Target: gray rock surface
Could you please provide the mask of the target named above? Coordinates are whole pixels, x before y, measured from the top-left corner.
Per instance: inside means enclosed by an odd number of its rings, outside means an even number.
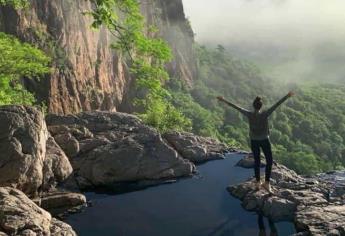
[[[236,166],[239,166],[245,168],[254,168],[254,158],[252,154],[248,154],[237,163]],[[266,166],[266,162],[263,156],[261,158],[261,163],[260,167],[264,167]]]
[[[15,236],[40,235],[65,236],[72,236],[76,235],[72,228],[68,225],[54,218],[46,211],[40,208],[23,193],[19,190],[8,187],[0,187],[0,235],[17,235]]]
[[[339,194],[330,199],[328,195],[330,188],[329,183],[318,178],[305,178],[296,174],[296,173],[282,165],[277,164],[273,166],[271,183],[274,194],[270,194],[266,191],[262,189],[258,190],[255,189],[255,182],[253,178],[246,182],[233,186],[229,186],[228,190],[234,197],[239,198],[242,202],[242,206],[247,210],[254,211],[258,211],[275,221],[287,220],[295,223],[297,231],[301,233],[295,235],[315,235],[319,236],[324,235],[332,236],[337,235],[345,235],[345,207],[344,196]]]
[[[0,109],[0,138],[1,142],[0,151],[0,186],[11,186],[20,189],[28,194],[34,194],[41,185],[42,184],[43,176],[42,170],[46,152],[46,141],[48,137],[48,131],[42,114],[33,108],[21,106],[2,106]]]
[[[46,193],[38,198],[32,200],[37,204],[37,205],[46,210],[50,212],[58,212],[62,211],[63,212],[68,210],[74,207],[86,206],[86,198],[83,194],[70,192],[57,191],[53,191],[53,192]]]
[[[57,183],[62,181],[68,177],[71,173],[72,169],[67,158],[63,152],[49,135],[44,118],[41,112],[32,107],[20,106],[0,106],[0,186],[8,186],[18,188],[30,196],[34,195],[39,191],[55,187]]]
[[[328,204],[318,205],[316,204],[311,206],[302,208],[297,211],[296,216],[296,223],[298,228],[306,231],[311,233],[311,235],[316,235],[320,236],[323,235],[334,236],[345,235],[345,221],[344,223],[345,215],[345,205],[333,204]]]
[[[46,156],[44,161],[43,170],[43,181],[42,190],[46,191],[50,190],[55,187],[59,183],[65,181],[71,174],[73,170],[68,158],[60,147],[55,141],[53,137],[48,137],[46,144]]]
[[[46,119],[49,130],[57,142],[65,152],[70,154],[69,157],[73,167],[76,181],[81,188],[110,185],[118,182],[165,179],[191,175],[195,171],[195,166],[187,160],[183,159],[178,153],[163,140],[161,136],[156,130],[145,125],[135,116],[123,113],[113,112],[87,112],[76,115],[69,115],[65,116],[55,115],[49,115]]]
[[[205,137],[197,136],[191,133],[185,132],[179,132],[173,131],[175,132],[169,132],[164,134],[163,136],[167,141],[182,157],[191,161],[195,163],[200,163],[211,160],[222,159],[224,158],[224,154],[229,148],[224,144],[214,139]]]

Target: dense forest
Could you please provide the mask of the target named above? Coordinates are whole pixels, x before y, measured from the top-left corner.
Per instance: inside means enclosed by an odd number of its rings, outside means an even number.
[[[273,104],[276,100],[285,95],[290,88],[298,95],[285,104],[272,116],[271,121],[272,130],[271,137],[274,147],[276,160],[295,170],[299,173],[308,174],[335,169],[344,168],[345,164],[345,103],[342,97],[345,93],[345,87],[341,85],[321,83],[303,83],[286,86],[275,81],[264,78],[258,67],[250,63],[236,58],[221,45],[213,49],[202,46],[195,45],[198,64],[198,76],[192,89],[185,85],[177,78],[169,78],[168,74],[164,67],[165,63],[172,59],[171,50],[164,41],[157,37],[151,38],[146,36],[144,32],[146,28],[143,17],[140,13],[138,2],[133,0],[111,2],[101,1],[95,1],[96,7],[94,11],[89,13],[94,19],[92,27],[98,28],[104,25],[118,37],[118,41],[113,45],[113,49],[121,51],[132,64],[131,72],[137,79],[137,84],[140,89],[146,91],[145,96],[139,97],[135,102],[140,108],[137,114],[147,123],[164,132],[171,129],[191,131],[199,135],[215,137],[233,146],[248,149],[248,125],[244,118],[236,111],[217,103],[216,96],[221,95],[241,106],[251,109],[251,102],[258,94],[264,97],[266,106]],[[49,72],[50,55],[46,55],[34,46],[22,43],[18,39],[0,32],[0,105],[7,104],[21,104],[38,105],[33,94],[29,93],[23,86],[22,79],[27,78],[39,77]],[[26,1],[7,1],[1,0],[0,4],[13,4],[17,7],[21,7]],[[121,2],[119,10],[124,17],[119,17],[112,9],[116,4]],[[158,30],[152,27],[153,32]]]
[[[248,124],[243,116],[235,110],[220,104],[214,99],[218,95],[222,95],[233,102],[251,110],[251,104],[254,98],[259,95],[263,97],[267,108],[287,93],[289,89],[293,89],[297,95],[281,106],[271,118],[271,134],[276,160],[295,170],[299,173],[308,174],[342,168],[345,166],[345,156],[344,147],[345,127],[344,123],[345,113],[345,103],[342,97],[345,92],[345,87],[338,84],[330,84],[317,82],[286,85],[278,82],[266,79],[261,75],[260,71],[255,65],[237,59],[219,45],[215,50],[204,47],[197,47],[199,66],[199,79],[194,89],[190,91],[184,90],[182,85],[171,83],[172,94],[174,94],[174,102],[193,123],[193,133],[216,137],[223,141],[248,149]]]

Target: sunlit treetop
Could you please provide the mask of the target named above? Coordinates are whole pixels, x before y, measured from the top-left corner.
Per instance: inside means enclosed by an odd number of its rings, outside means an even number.
[[[22,86],[21,79],[22,77],[31,78],[37,78],[42,75],[47,73],[50,71],[49,66],[50,59],[40,50],[26,43],[22,43],[14,37],[0,32],[0,105],[13,104],[22,104],[31,105],[36,104],[36,100],[33,94],[29,92]]]
[[[48,65],[51,59],[45,55],[42,51],[26,43],[22,43],[14,37],[0,32],[0,76],[19,76],[31,77],[49,72],[49,68]]]
[[[152,38],[145,35],[145,30],[150,30],[154,31],[156,27],[147,27],[145,20],[140,11],[140,4],[138,0],[90,0],[95,6],[93,11],[86,13],[93,17],[92,27],[97,28],[101,26],[106,26],[111,33],[117,38],[117,42],[113,44],[114,49],[118,49],[130,54],[131,57],[151,57],[162,63],[169,61],[172,57],[170,48],[165,41],[159,38]]]
[[[16,8],[22,8],[28,6],[28,1],[26,0],[0,0],[0,5],[10,5],[15,7]]]

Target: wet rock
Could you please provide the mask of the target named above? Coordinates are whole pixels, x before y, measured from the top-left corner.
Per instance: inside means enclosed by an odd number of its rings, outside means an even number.
[[[38,205],[44,209],[50,212],[61,212],[66,211],[69,209],[79,206],[85,206],[86,204],[86,198],[83,194],[70,192],[63,192],[56,191],[52,192],[46,193],[44,195],[39,198],[33,201]]]
[[[191,161],[195,163],[199,163],[204,162],[209,160],[224,159],[224,153],[229,149],[226,145],[214,139],[198,136],[191,133],[183,132],[179,132],[173,131],[175,132],[169,132],[164,134],[163,136],[167,141],[182,157]]]
[[[294,221],[296,228],[299,233],[294,235],[329,235],[345,235],[345,223],[343,219],[345,218],[345,205],[342,197],[334,197],[331,202],[327,195],[329,186],[325,182],[318,178],[305,178],[296,174],[296,173],[282,165],[277,164],[273,166],[271,183],[273,194],[268,193],[265,189],[256,190],[255,183],[253,179],[237,185],[228,187],[228,191],[235,197],[241,199],[243,208],[253,211],[258,211],[275,221],[287,220]]]
[[[16,189],[8,187],[0,187],[0,231],[2,231],[2,235],[61,235],[72,236],[76,235],[72,228],[68,225],[54,218],[46,211],[40,208],[23,193]]]
[[[275,221],[288,220],[292,220],[298,203],[296,203],[286,198],[270,195],[267,191],[263,190],[256,191],[254,181],[250,181],[236,186],[229,186],[228,191],[234,196],[242,200],[242,205],[246,210],[253,211],[260,211],[264,215],[270,218]]]
[[[74,139],[78,142],[78,149],[74,149],[73,155],[69,156],[75,173],[75,180],[81,188],[108,186],[120,182],[148,180],[167,179],[190,175],[195,171],[195,166],[187,160],[183,159],[176,151],[163,140],[161,136],[156,130],[145,125],[136,116],[123,113],[113,112],[86,112],[76,115],[61,116],[59,115],[51,115],[47,116],[48,128],[59,144],[59,137],[69,137],[69,140]],[[60,145],[66,153],[70,152],[70,145],[61,141]]]

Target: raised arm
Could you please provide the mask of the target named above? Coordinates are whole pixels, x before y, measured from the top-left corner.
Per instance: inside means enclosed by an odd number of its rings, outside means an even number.
[[[243,114],[243,115],[247,116],[250,112],[247,110],[232,103],[226,100],[224,97],[218,96],[217,99],[222,102],[223,102],[231,107],[235,108],[237,110]]]
[[[270,108],[267,110],[267,114],[268,116],[272,114],[279,106],[289,98],[293,96],[294,94],[294,93],[290,91],[288,94],[281,99],[275,104]]]

